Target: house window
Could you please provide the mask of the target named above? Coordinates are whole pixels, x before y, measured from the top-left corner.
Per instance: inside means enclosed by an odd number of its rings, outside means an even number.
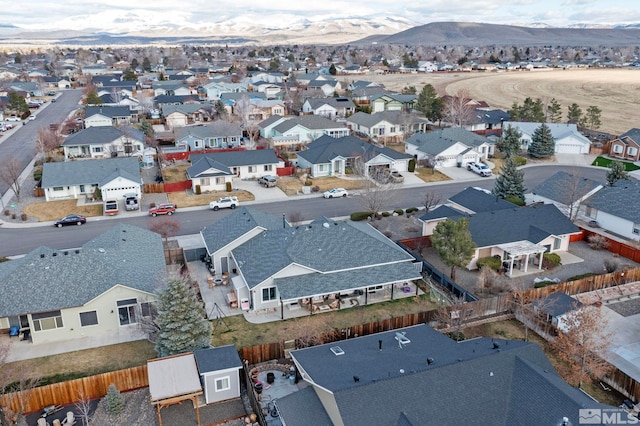
[[[326,164],[322,164],[318,165],[318,171],[320,172],[324,172],[328,170],[328,165]]]
[[[92,311],[82,312],[79,314],[80,318],[80,322],[82,327],[96,325],[98,325],[98,322],[97,311]]]
[[[103,152],[103,148],[100,146],[96,146],[92,148],[93,152],[95,153],[99,153]]]
[[[55,187],[54,186],[53,191],[62,191],[65,189],[62,187]]]
[[[209,186],[210,184],[210,178],[201,178],[200,181],[202,186]]]
[[[125,325],[134,324],[137,322],[136,316],[137,298],[133,298],[129,299],[117,301],[119,320],[121,326]]]
[[[637,153],[637,149],[634,147],[629,147],[628,150],[627,149],[629,155],[635,156]]]
[[[613,148],[613,152],[616,153],[621,153],[622,151],[622,146],[618,145],[614,145]]]
[[[560,249],[561,243],[561,239],[557,238],[555,238],[554,241],[553,250],[557,250]]]
[[[228,390],[230,389],[230,378],[228,375],[227,377],[219,378],[215,380],[215,391],[218,392]]]
[[[36,314],[32,314],[32,318],[34,325],[34,331],[42,331],[55,329],[59,328],[63,328],[63,323],[60,310],[56,310],[58,311],[53,311]]]
[[[251,173],[255,173],[257,169],[257,167],[255,166],[248,166],[248,172]]]
[[[262,300],[263,302],[276,300],[276,287],[267,287],[269,288],[264,288],[262,291]]]
[[[225,178],[221,177],[217,177],[215,181],[216,185],[224,185],[225,183]]]
[[[150,302],[142,302],[140,305],[142,317],[155,317],[156,315],[156,310],[154,305]]]
[[[391,127],[390,129],[390,133],[392,134],[396,132],[396,127]]]
[[[264,165],[264,171],[268,172],[272,171],[273,166],[270,164],[266,165]]]

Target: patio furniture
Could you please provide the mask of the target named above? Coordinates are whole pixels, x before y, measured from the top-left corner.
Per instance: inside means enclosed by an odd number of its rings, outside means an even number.
[[[237,308],[238,306],[237,296],[236,295],[234,291],[233,290],[226,294],[227,301],[231,309],[232,308]]]
[[[14,326],[10,327],[9,335],[10,337],[19,336],[20,331],[20,327],[18,326]]]

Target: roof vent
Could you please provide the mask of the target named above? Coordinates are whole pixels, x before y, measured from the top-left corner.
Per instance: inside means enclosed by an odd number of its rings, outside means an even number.
[[[323,227],[325,228],[329,228],[330,226],[330,224],[326,222],[324,224],[323,222]]]
[[[69,252],[68,251],[64,251],[63,253],[65,256],[69,254]]]
[[[332,346],[334,347],[330,347],[330,349],[336,356],[343,355],[345,354],[344,350],[343,350],[338,346]]]
[[[395,338],[398,342],[400,348],[401,348],[405,347],[403,346],[411,342],[405,335],[405,332],[396,332],[395,334]]]
[[[359,376],[353,376],[354,383],[355,381],[356,383],[359,382],[360,379]]]
[[[104,253],[107,251],[103,248],[98,248],[98,252],[103,253]]]
[[[493,349],[499,349],[500,345],[499,343],[495,342],[493,342],[493,346],[492,344]]]
[[[432,365],[435,361],[433,358],[429,357],[428,359],[427,357],[427,363],[428,365]]]
[[[80,252],[79,248],[78,250],[77,248],[75,251],[76,254],[79,254]]]
[[[45,258],[45,254],[40,254],[40,258]]]
[[[57,256],[57,252],[53,252],[52,255],[53,256],[55,256],[53,257]]]

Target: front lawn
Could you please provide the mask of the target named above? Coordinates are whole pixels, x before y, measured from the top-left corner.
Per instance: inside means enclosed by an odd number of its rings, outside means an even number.
[[[37,218],[41,222],[56,220],[71,214],[79,214],[88,217],[103,216],[103,203],[82,205],[78,206],[78,199],[68,199],[63,200],[44,202],[39,202],[26,205],[23,210],[28,216]]]
[[[610,168],[612,162],[617,161],[623,163],[627,172],[635,171],[640,169],[640,167],[631,162],[622,161],[599,156],[593,161],[592,165],[601,167]]]

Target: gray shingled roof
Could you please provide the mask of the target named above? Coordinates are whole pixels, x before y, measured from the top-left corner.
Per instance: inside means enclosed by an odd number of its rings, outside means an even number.
[[[317,130],[341,128],[346,128],[345,125],[332,121],[322,116],[314,115],[309,115],[305,116],[298,116],[290,118],[275,126],[274,130],[283,133],[299,125],[307,129],[313,130]]]
[[[317,396],[313,388],[309,386],[302,389],[276,401],[277,408],[282,419],[288,424],[298,426],[332,426],[334,425]]]
[[[588,206],[617,217],[631,221],[637,224],[640,223],[640,183],[627,180],[619,180],[612,186],[606,186],[587,199],[583,204]]]
[[[236,209],[230,214],[217,221],[212,224],[207,226],[200,232],[208,252],[213,253],[256,228],[269,229],[279,229],[283,227],[283,219],[252,208],[242,206]]]
[[[201,375],[207,373],[234,368],[242,368],[242,362],[234,345],[226,345],[217,347],[196,350],[193,352],[197,365],[198,371]]]
[[[274,123],[280,120],[284,119],[285,118],[279,115],[273,115],[260,122],[259,125],[260,128],[265,128]]]
[[[351,99],[342,97],[340,98],[335,98],[332,97],[328,98],[311,98],[307,100],[310,106],[314,110],[323,106],[324,105],[328,105],[333,107],[337,109],[346,108],[355,108],[355,104],[353,103]]]
[[[319,164],[328,163],[338,156],[346,158],[360,157],[364,154],[369,159],[381,154],[395,160],[402,159],[412,159],[411,155],[398,152],[386,147],[378,147],[363,141],[353,136],[347,136],[339,138],[335,138],[328,135],[323,135],[309,144],[306,150],[298,152],[298,156],[308,161],[312,164]]]
[[[516,205],[493,195],[482,188],[469,187],[449,198],[450,201],[466,208],[475,213],[507,209],[513,209]]]
[[[199,163],[201,159],[205,158],[212,160],[230,167],[236,167],[250,165],[277,164],[281,161],[276,155],[275,151],[272,149],[263,149],[261,150],[231,151],[225,152],[218,152],[203,154],[195,154],[190,156],[191,163],[193,168]]]
[[[105,182],[105,179],[121,176],[134,182],[142,183],[138,159],[134,157],[118,158],[95,160],[87,160],[66,162],[44,163],[43,167],[42,184],[42,188],[49,188],[59,186],[67,186],[85,184],[99,184]]]
[[[580,232],[580,229],[576,226],[553,204],[542,205],[520,208],[507,209],[478,213],[469,217],[469,230],[475,243],[479,247],[495,246],[501,244],[526,240],[536,244],[551,235],[558,236]]]
[[[179,105],[171,104],[163,104],[161,107],[163,116],[166,116],[176,111],[187,115],[192,114],[200,110],[211,111],[213,107],[211,104],[197,103],[190,103],[186,104],[177,104]]]
[[[388,122],[392,124],[400,124],[402,121],[403,111],[386,111],[378,112],[371,114],[366,113],[360,111],[347,118],[347,121],[370,128],[383,121]]]
[[[249,287],[253,288],[275,273],[293,263],[308,268],[310,272],[327,273],[394,263],[411,261],[414,259],[388,239],[381,237],[379,232],[370,226],[364,227],[353,222],[327,221],[321,224],[317,223],[294,228],[271,230],[263,233],[233,250],[233,255]]]
[[[423,133],[416,133],[406,140],[407,143],[417,146],[419,150],[431,155],[437,155],[459,142],[468,147],[474,147],[489,142],[486,138],[461,128],[447,128],[439,130]]]
[[[464,216],[470,216],[465,213],[451,207],[443,205],[421,216],[420,220],[427,222],[432,220],[449,218],[453,219]]]
[[[61,250],[45,247],[38,248],[23,257],[0,264],[0,317],[42,312],[80,306],[100,295],[118,284],[150,293],[155,293],[159,281],[166,276],[166,269],[162,239],[159,234],[132,225],[118,224],[108,231],[83,245],[79,250]]]
[[[125,132],[120,128],[112,126],[98,126],[94,127],[90,127],[68,136],[63,143],[62,146],[95,145],[101,145],[108,144],[125,135]],[[127,128],[127,136],[130,138],[140,142],[144,141],[144,134],[137,129],[131,128]]]
[[[85,107],[85,119],[97,114],[99,114],[110,118],[123,117],[129,117],[135,113],[127,106],[100,106],[98,107]]]
[[[475,124],[483,123],[495,125],[509,120],[509,113],[505,111],[497,109],[492,110],[476,109],[474,111],[474,118],[473,120]]]
[[[175,136],[176,140],[180,140],[190,135],[203,139],[216,137],[237,136],[242,136],[242,131],[239,124],[220,121],[216,121],[210,124],[206,125],[189,126],[179,127],[175,129]]]
[[[538,185],[532,191],[532,193],[563,204],[568,205],[573,203],[581,199],[590,192],[603,184],[594,180],[572,175],[563,171],[560,171],[555,174]]]
[[[640,144],[640,128],[633,128],[620,135],[619,138],[621,140],[624,138],[628,138],[634,141],[636,144]]]
[[[207,157],[199,159],[196,164],[192,166],[187,169],[187,176],[191,179],[199,177],[209,177],[230,175],[232,174],[229,167],[211,158],[205,158]]]
[[[542,312],[549,315],[556,317],[581,307],[583,303],[564,293],[560,292],[556,292],[542,298],[532,301],[531,304]]]
[[[410,327],[293,351],[292,356],[314,383],[333,393],[343,424],[356,426],[378,424],[385,425],[404,424],[525,425],[557,424],[564,417],[568,417],[574,424],[578,424],[578,409],[605,407],[563,381],[539,347],[534,343],[483,338],[474,339],[457,343],[425,325]],[[286,396],[278,401],[286,407],[285,416],[293,416],[293,408]],[[400,348],[395,335],[401,331],[411,341]],[[345,352],[341,355],[334,355],[330,348],[337,345]],[[311,405],[312,394],[303,399]],[[297,410],[304,413],[305,407],[300,405]],[[402,416],[407,421],[400,423]],[[414,423],[420,418],[422,423]]]

